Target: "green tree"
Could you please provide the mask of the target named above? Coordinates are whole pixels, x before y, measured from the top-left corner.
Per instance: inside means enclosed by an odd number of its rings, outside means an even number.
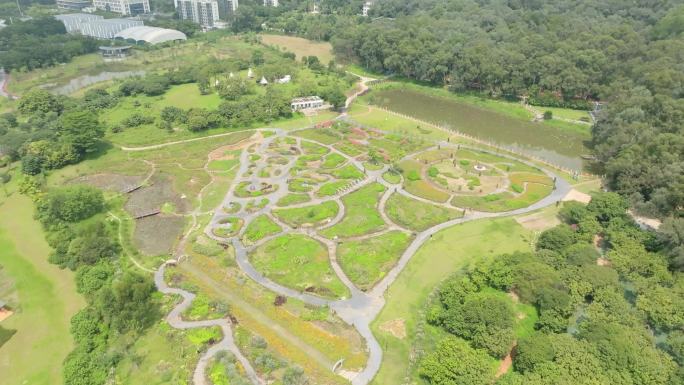
[[[81,156],[95,151],[100,140],[104,135],[104,129],[99,122],[97,117],[93,112],[85,111],[71,111],[64,113],[60,120],[59,136],[61,140],[72,145],[76,152]]]
[[[105,205],[104,198],[101,191],[93,187],[80,185],[78,186],[69,186],[51,189],[43,198],[38,201],[36,209],[36,217],[47,227],[54,225],[58,222],[76,222],[90,217],[102,211]]]
[[[482,350],[473,349],[464,341],[458,338],[452,337],[447,337],[439,343],[436,351],[427,355],[421,362],[419,371],[420,375],[428,380],[430,384],[437,385],[449,385],[453,384],[466,385],[487,385],[491,383],[493,379],[493,371],[487,354]]]
[[[61,113],[64,108],[64,106],[59,97],[54,95],[47,91],[39,88],[34,88],[22,96],[17,105],[17,109],[24,115],[30,115],[38,113],[42,113],[45,114],[50,112]]]

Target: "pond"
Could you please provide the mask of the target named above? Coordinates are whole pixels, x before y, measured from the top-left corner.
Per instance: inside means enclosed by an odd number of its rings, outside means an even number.
[[[577,132],[573,132],[541,123],[513,118],[506,115],[461,102],[433,96],[409,89],[391,89],[373,92],[373,102],[390,110],[436,124],[446,126],[509,149],[541,158],[551,163],[567,168],[578,170],[582,168],[582,155],[590,152],[585,143],[591,136]]]
[[[85,75],[71,80],[67,84],[50,89],[54,93],[65,95],[69,95],[79,90],[90,86],[94,84],[106,81],[144,75],[145,71],[139,70],[141,71],[131,71],[109,72],[105,71],[95,75]]]

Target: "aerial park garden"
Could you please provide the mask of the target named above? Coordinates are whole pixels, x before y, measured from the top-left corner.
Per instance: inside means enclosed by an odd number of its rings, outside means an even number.
[[[149,54],[148,63],[196,54],[206,48],[200,71],[171,65],[137,78],[88,87],[63,103],[44,91],[26,91],[18,103],[18,122],[10,130],[20,138],[20,125],[32,119],[57,120],[60,146],[52,146],[36,134],[15,150],[23,161],[4,164],[8,176],[0,210],[4,218],[23,212],[26,222],[14,227],[2,222],[0,241],[16,254],[40,254],[45,262],[39,271],[0,259],[15,276],[38,280],[56,265],[65,269],[44,286],[49,294],[55,285],[71,290],[50,308],[64,322],[44,325],[36,339],[54,329],[64,340],[44,353],[65,356],[63,372],[65,382],[152,384],[386,384],[417,383],[510,384],[559,381],[575,368],[569,357],[581,356],[587,361],[587,378],[603,384],[602,370],[613,370],[591,345],[602,339],[597,324],[619,310],[628,316],[618,329],[623,337],[642,327],[641,313],[659,325],[662,339],[678,324],[656,308],[656,292],[681,290],[681,280],[663,269],[663,261],[655,260],[652,270],[632,268],[648,254],[646,237],[625,218],[625,203],[612,194],[584,194],[597,188],[596,178],[498,146],[489,146],[452,128],[403,116],[377,107],[391,99],[392,85],[365,94],[371,77],[358,76],[307,59],[302,65],[282,51],[232,37]],[[674,377],[675,366],[647,343],[649,337],[641,334],[629,341],[630,360],[644,350],[643,370],[660,379]],[[311,94],[323,95],[333,111],[292,112],[290,99]],[[16,247],[16,240],[28,230],[44,234],[48,244]],[[643,294],[646,300],[634,305],[613,296],[611,290],[624,287]],[[25,335],[1,331],[0,337],[18,355],[27,355],[14,341],[33,341]],[[60,372],[57,366],[39,370],[42,380]],[[96,127],[97,138],[80,135],[83,126]],[[14,299],[14,287],[0,286],[1,294]],[[29,368],[19,367],[11,382],[24,377]],[[36,305],[25,305],[26,314],[38,314]],[[289,41],[278,37],[267,42],[281,46]],[[581,197],[588,205],[568,201],[568,196]],[[82,107],[83,113],[73,113],[69,103]],[[620,238],[616,229],[629,231],[630,237]],[[39,77],[22,73],[28,83]],[[297,48],[308,53],[320,46]],[[610,238],[613,249],[605,247],[604,238]],[[29,219],[34,205],[37,220]]]

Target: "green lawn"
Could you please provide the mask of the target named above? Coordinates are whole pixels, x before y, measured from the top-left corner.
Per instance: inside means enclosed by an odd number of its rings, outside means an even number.
[[[185,384],[192,372],[197,361],[199,353],[188,337],[185,332],[173,329],[165,322],[161,322],[153,327],[137,340],[131,349],[131,354],[125,355],[117,366],[115,373],[118,383],[133,385]],[[198,329],[205,332],[213,329]]]
[[[338,142],[342,139],[341,134],[337,131],[333,129],[329,128],[311,128],[302,130],[295,133],[294,135],[304,138],[313,140],[322,143],[330,145]]]
[[[399,174],[389,172],[385,172],[383,175],[383,179],[389,183],[394,184],[399,184],[401,181],[401,175]]]
[[[307,206],[299,208],[281,209],[274,210],[273,212],[279,219],[288,224],[295,227],[304,226],[314,226],[319,225],[330,219],[334,218],[340,209],[337,203],[333,201],[328,201],[318,205]]]
[[[321,165],[322,168],[330,169],[335,168],[341,165],[345,162],[346,162],[346,158],[341,155],[337,153],[332,153],[325,157],[325,158]]]
[[[322,230],[320,234],[328,238],[332,238],[336,236],[342,238],[357,236],[377,231],[381,229],[386,225],[377,210],[377,204],[382,194],[385,190],[384,186],[378,183],[372,183],[344,196],[342,200],[346,210],[345,215],[341,221],[328,229]]]
[[[33,215],[32,202],[27,198],[15,192],[7,199],[2,191],[0,195],[0,262],[6,274],[15,281],[19,299],[17,313],[1,323],[4,328],[18,331],[0,349],[0,371],[3,385],[18,385],[22,384],[53,385],[62,383],[62,361],[74,346],[69,329],[71,316],[84,306],[84,300],[76,293],[73,274],[48,263],[47,258],[51,250],[44,239],[44,235],[39,224],[32,219]],[[14,181],[7,189],[12,193]]]
[[[455,218],[459,218],[463,216],[463,212],[460,210],[446,208],[412,199],[400,194],[394,193],[388,200],[386,206],[386,212],[390,219],[399,225],[415,231],[422,231],[438,224]]]
[[[346,165],[328,172],[333,176],[338,179],[359,179],[364,177],[364,174],[355,166],[351,164]]]
[[[373,331],[383,348],[384,353],[382,367],[372,383],[376,385],[393,385],[405,383],[405,376],[411,377],[410,383],[421,383],[416,374],[416,367],[409,364],[409,358],[415,350],[425,348],[423,341],[416,345],[420,336],[417,331],[420,326],[424,331],[424,339],[432,341],[437,340],[443,336],[443,332],[424,324],[423,312],[429,296],[442,280],[463,268],[478,258],[489,257],[508,252],[529,250],[530,234],[510,218],[476,221],[451,227],[438,233],[420,248],[386,294],[387,303],[372,326]],[[404,321],[406,329],[406,338],[400,339],[381,329],[382,325],[390,321]]]
[[[207,95],[202,95],[199,91],[198,85],[194,83],[172,86],[166,93],[160,105],[160,107],[172,106],[184,109],[197,108],[216,109],[223,101],[217,93],[211,93]]]
[[[274,222],[267,215],[263,214],[254,219],[247,227],[244,234],[244,238],[250,243],[254,243],[270,235],[276,234],[282,230],[280,226]]]
[[[451,200],[451,204],[458,207],[469,208],[479,211],[495,212],[508,211],[526,207],[540,200],[552,192],[553,187],[545,184],[529,183],[523,193],[519,195],[515,195],[509,192],[505,192],[480,196],[456,196]]]
[[[441,203],[446,202],[449,198],[449,194],[432,186],[433,185],[423,179],[422,180],[421,172],[423,165],[415,160],[405,160],[399,164],[403,171],[404,183],[404,187],[406,191],[414,195],[430,200]]]
[[[590,120],[590,116],[588,111],[584,110],[577,110],[565,108],[547,107],[535,106],[534,108],[542,112],[551,111],[553,118],[562,118],[566,119],[579,120],[585,118]]]
[[[311,199],[308,194],[291,193],[283,197],[278,200],[277,205],[282,207],[307,202]]]
[[[341,267],[356,286],[363,290],[369,290],[393,267],[411,240],[411,236],[401,231],[392,231],[366,240],[345,242],[341,243],[338,247],[338,255]]]
[[[255,268],[274,281],[291,288],[330,298],[339,298],[348,296],[348,290],[333,272],[329,262],[327,250],[323,244],[307,236],[299,234],[289,234],[273,239],[258,247],[250,256],[252,262]]]
[[[316,195],[322,197],[335,195],[339,189],[349,184],[351,182],[344,180],[336,181],[329,182],[321,186],[316,193]]]

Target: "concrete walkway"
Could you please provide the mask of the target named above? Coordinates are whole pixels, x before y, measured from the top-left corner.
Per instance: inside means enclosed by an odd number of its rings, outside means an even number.
[[[273,144],[289,136],[284,130],[272,129],[276,134],[263,140],[255,149],[253,153],[243,150],[240,159],[240,167],[221,205],[215,210],[214,215],[204,232],[209,237],[224,244],[232,244],[235,250],[237,264],[242,271],[254,281],[280,295],[297,299],[314,306],[328,306],[345,322],[355,327],[366,342],[369,358],[363,370],[352,375],[351,381],[352,385],[366,385],[371,381],[380,368],[383,352],[370,327],[371,323],[385,305],[384,293],[395,280],[419,248],[436,233],[453,225],[486,218],[496,218],[524,214],[553,204],[561,200],[571,189],[569,184],[550,170],[542,170],[555,181],[555,187],[551,194],[528,207],[510,211],[493,213],[468,211],[464,217],[442,223],[417,233],[394,267],[368,292],[360,291],[347,276],[337,262],[337,243],[320,235],[319,231],[342,221],[346,213],[341,197],[371,183],[380,183],[388,189],[379,200],[377,209],[381,211],[381,217],[387,222],[384,231],[397,230],[410,231],[390,221],[383,209],[387,200],[393,191],[420,201],[427,201],[411,194],[396,185],[387,182],[381,177],[389,166],[373,171],[365,170],[362,162],[337,150],[333,146],[307,139],[295,138],[296,144],[289,146],[299,154],[277,155],[287,159],[287,163],[276,167],[280,170],[279,176],[257,177],[263,169],[269,166],[266,159],[277,154],[269,151]],[[302,207],[319,205],[328,201],[335,201],[341,206],[337,216],[323,225],[294,228],[279,220],[271,214],[279,199],[288,194],[288,180],[298,157],[302,152],[302,142],[312,142],[344,157],[348,163],[364,172],[364,178],[332,196],[320,198],[309,192],[310,201],[288,207]],[[350,298],[331,299],[297,291],[270,280],[253,267],[249,260],[249,252],[275,237],[286,234],[305,234],[325,245],[328,250],[332,269],[349,290]],[[247,248],[241,240],[250,222],[264,213],[281,226],[282,232],[262,239]],[[276,190],[272,193],[257,197],[268,201],[264,207],[251,212],[246,210],[246,204],[256,198],[244,198],[236,196],[236,187],[245,181],[259,187],[262,183],[272,185]],[[187,323],[180,320],[179,315],[187,307],[194,296],[181,290],[167,288],[162,280],[164,265],[155,274],[160,291],[182,295],[184,300],[167,318],[172,326],[181,328],[201,327],[199,323]],[[204,372],[207,360],[219,350],[237,351],[229,332],[223,341],[204,355],[195,372],[195,385],[204,385],[204,380],[199,378]],[[234,237],[217,237],[212,230],[226,226],[220,222],[227,217],[238,217],[244,221],[242,228]],[[227,214],[221,209],[233,203],[239,203],[241,207],[236,213]],[[226,320],[202,321],[215,324],[229,331],[231,327]],[[368,78],[364,78],[361,90],[347,100],[346,106],[350,105],[354,98],[365,90]],[[249,378],[256,384],[261,383],[247,362]],[[539,167],[529,162],[509,156],[491,152],[496,155]],[[435,143],[442,148],[456,147],[447,142]],[[260,155],[259,159],[253,162],[249,160],[251,154]],[[455,208],[447,203],[440,204],[445,207]],[[461,148],[474,148],[460,144]],[[440,205],[431,201],[426,203]]]

